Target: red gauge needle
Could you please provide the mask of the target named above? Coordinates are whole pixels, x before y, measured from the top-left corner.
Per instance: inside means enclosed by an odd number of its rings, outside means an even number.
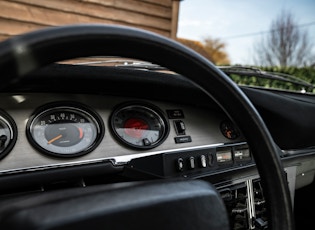
[[[59,139],[63,137],[62,136],[61,134],[57,136],[56,137],[51,139],[51,140],[48,141],[48,144],[50,144]]]
[[[79,130],[79,138],[82,139],[83,137],[83,132],[82,128],[78,128]]]

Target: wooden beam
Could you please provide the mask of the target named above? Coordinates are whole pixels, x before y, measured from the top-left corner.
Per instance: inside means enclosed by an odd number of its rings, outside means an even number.
[[[172,3],[172,0],[136,0],[139,2],[151,3],[152,4],[164,6],[169,7],[171,7]],[[117,2],[122,2],[126,0],[81,0],[79,1],[86,2],[92,2],[106,5],[110,6],[111,5],[117,4]]]
[[[167,6],[145,1],[137,0],[85,0],[80,0],[83,2],[87,2],[91,4],[98,4],[102,6],[106,6],[112,8],[117,8],[117,9],[130,11],[137,12],[143,14],[147,14],[153,16],[161,17],[163,18],[170,19],[172,15],[171,8],[170,6]],[[156,0],[155,2],[161,2],[157,0]]]
[[[171,37],[172,39],[176,39],[177,36],[178,24],[179,11],[180,1],[178,0],[173,0],[172,5],[172,12],[171,29]]]
[[[40,23],[33,23],[15,20],[3,18],[0,17],[0,29],[1,27],[0,35],[6,38],[24,33],[44,28],[50,26]],[[139,28],[153,32],[167,37],[170,37],[170,32],[165,31],[152,28],[143,27],[139,26],[138,28]]]
[[[0,27],[1,29],[0,34],[7,37],[14,36],[19,34],[24,33],[31,31],[40,29],[46,27],[46,26],[41,24],[31,23],[20,21],[12,20],[10,19],[0,18]]]

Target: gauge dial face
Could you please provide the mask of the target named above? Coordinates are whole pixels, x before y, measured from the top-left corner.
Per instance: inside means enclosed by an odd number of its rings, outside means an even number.
[[[0,159],[1,159],[9,153],[13,147],[16,141],[17,137],[17,130],[16,125],[13,119],[7,114],[2,111],[0,113]]]
[[[239,137],[240,136],[239,132],[231,121],[227,120],[221,123],[220,128],[222,133],[226,138],[234,140],[235,139]]]
[[[163,140],[167,137],[168,131],[168,124],[164,116],[160,110],[156,108],[149,105],[143,105],[139,104],[137,105],[129,105],[120,107],[114,111],[111,117],[111,124],[112,130],[116,137],[123,143],[131,147],[143,149],[146,149],[155,147],[162,143]]]
[[[98,116],[98,115],[85,107],[79,106],[54,106],[50,108],[42,109],[28,122],[27,129],[27,135],[29,140],[33,145],[35,147],[41,151],[41,152],[56,156],[62,156],[66,157],[79,156],[87,153],[93,150],[100,142],[104,134],[104,127],[102,121]]]

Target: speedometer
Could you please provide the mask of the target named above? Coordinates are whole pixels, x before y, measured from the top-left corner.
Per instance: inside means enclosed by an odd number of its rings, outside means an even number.
[[[104,134],[104,126],[100,117],[90,109],[80,104],[68,103],[66,104],[50,104],[43,107],[36,111],[32,117],[28,122],[27,127],[27,135],[28,139],[33,146],[43,153],[55,156],[68,157],[79,156],[91,152],[100,142]]]
[[[126,104],[116,108],[111,117],[111,127],[114,134],[118,139],[120,141],[130,147],[145,149],[153,148],[161,144],[168,134],[169,130],[168,123],[163,114],[162,111],[152,105],[146,104]]]

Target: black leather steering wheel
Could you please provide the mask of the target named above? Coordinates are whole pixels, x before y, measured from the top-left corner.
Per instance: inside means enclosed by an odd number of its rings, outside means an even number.
[[[147,31],[127,27],[93,24],[86,25],[73,25],[50,28],[26,34],[6,40],[0,44],[1,89],[17,81],[28,73],[53,62],[80,57],[110,55],[135,58],[152,62],[168,68],[184,76],[203,91],[223,109],[227,114],[241,129],[252,151],[261,179],[266,198],[269,217],[269,226],[273,229],[294,229],[294,220],[289,190],[283,167],[280,160],[278,149],[258,112],[246,96],[234,82],[210,62],[197,53],[174,41]]]

